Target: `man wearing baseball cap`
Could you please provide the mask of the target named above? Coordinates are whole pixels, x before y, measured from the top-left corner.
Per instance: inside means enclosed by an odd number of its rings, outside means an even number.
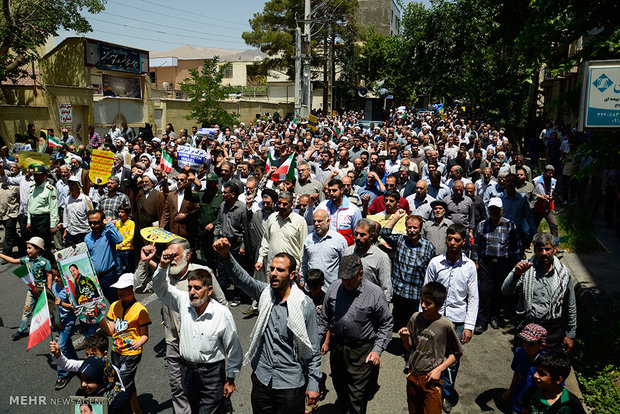
[[[393,319],[381,287],[363,279],[363,266],[359,256],[349,255],[342,258],[338,273],[339,280],[331,284],[326,293],[323,310],[319,318],[319,334],[322,344],[321,351],[324,355],[329,350],[333,384],[342,408],[349,408],[350,412],[362,413],[366,411],[366,406],[376,390],[381,355],[392,338]],[[331,336],[326,342],[326,335],[329,330]]]
[[[33,175],[35,183],[34,187],[31,189],[28,200],[27,231],[31,234],[35,234],[41,237],[44,242],[45,255],[51,260],[51,243],[52,235],[56,233],[58,222],[58,205],[56,188],[47,181],[47,171],[44,165],[31,164],[29,170]]]
[[[503,206],[502,198],[492,197],[489,201],[488,206],[489,218],[481,222],[476,228],[474,247],[472,251],[472,258],[475,262],[478,270],[479,288],[479,307],[476,327],[474,333],[481,334],[486,330],[489,324],[495,329],[506,326],[504,320],[500,317],[501,295],[501,289],[502,283],[508,274],[521,257],[521,245],[518,232],[515,223],[502,216]]]

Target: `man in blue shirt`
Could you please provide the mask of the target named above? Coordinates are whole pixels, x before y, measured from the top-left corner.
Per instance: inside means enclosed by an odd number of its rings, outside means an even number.
[[[92,262],[105,298],[111,303],[118,300],[117,290],[109,287],[116,282],[118,278],[117,268],[116,245],[123,241],[123,237],[111,221],[105,219],[104,214],[101,210],[94,210],[88,213],[88,221],[91,229],[91,233],[87,234],[84,240],[88,248]]]

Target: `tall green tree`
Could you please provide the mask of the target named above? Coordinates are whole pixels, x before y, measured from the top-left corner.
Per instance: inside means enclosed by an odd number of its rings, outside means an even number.
[[[225,69],[231,66],[230,62],[220,66],[218,63],[220,58],[216,55],[213,59],[205,60],[203,66],[200,71],[197,69],[190,69],[190,77],[185,79],[180,87],[187,95],[190,100],[189,104],[190,114],[185,117],[188,119],[194,119],[200,122],[204,125],[210,125],[217,124],[223,126],[231,126],[239,120],[239,116],[229,112],[222,108],[220,102],[228,97],[228,95],[234,91],[233,87],[221,85]]]
[[[81,33],[90,32],[92,28],[87,20],[81,13],[85,11],[92,13],[98,13],[104,10],[105,0],[2,0],[2,13],[0,13],[0,81],[11,80],[15,81],[27,75],[24,66],[38,59],[38,48],[42,47],[50,36],[56,36],[60,29],[71,30]]]

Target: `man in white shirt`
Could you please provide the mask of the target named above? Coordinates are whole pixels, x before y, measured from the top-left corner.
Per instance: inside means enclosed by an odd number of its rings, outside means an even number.
[[[446,300],[439,313],[451,320],[454,324],[457,335],[464,345],[471,340],[477,317],[479,299],[478,292],[477,271],[474,262],[464,255],[462,250],[469,232],[463,225],[453,224],[448,227],[446,239],[447,250],[445,254],[433,258],[427,268],[424,285],[433,281],[438,282],[445,286],[447,290]],[[444,411],[449,413],[454,402],[454,385],[459,366],[458,361],[446,369],[443,374],[444,384],[442,388],[443,406]]]
[[[192,412],[215,412],[220,405],[223,398],[228,398],[235,390],[234,376],[239,372],[243,358],[234,320],[230,311],[224,306],[214,300],[210,300],[213,292],[213,281],[211,273],[205,269],[194,270],[188,274],[187,294],[173,286],[167,280],[168,269],[176,254],[175,249],[166,249],[162,254],[159,266],[153,276],[153,288],[162,302],[180,315],[179,340],[179,351],[181,358],[181,377],[184,390],[188,398]],[[155,253],[154,247],[146,245],[143,249],[144,254],[152,257]],[[224,372],[225,358],[228,358],[228,367]]]

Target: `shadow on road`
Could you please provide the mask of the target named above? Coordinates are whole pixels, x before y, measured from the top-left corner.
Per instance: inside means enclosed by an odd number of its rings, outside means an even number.
[[[172,404],[171,399],[167,399],[167,400],[161,403],[154,399],[152,394],[144,393],[139,395],[138,400],[143,413],[157,413],[161,412],[165,410],[172,409]]]
[[[493,388],[483,392],[476,398],[475,403],[479,406],[481,411],[494,411],[497,410],[488,404],[492,401],[498,410],[503,413],[510,413],[510,405],[503,401],[501,397],[506,390],[505,388]]]

